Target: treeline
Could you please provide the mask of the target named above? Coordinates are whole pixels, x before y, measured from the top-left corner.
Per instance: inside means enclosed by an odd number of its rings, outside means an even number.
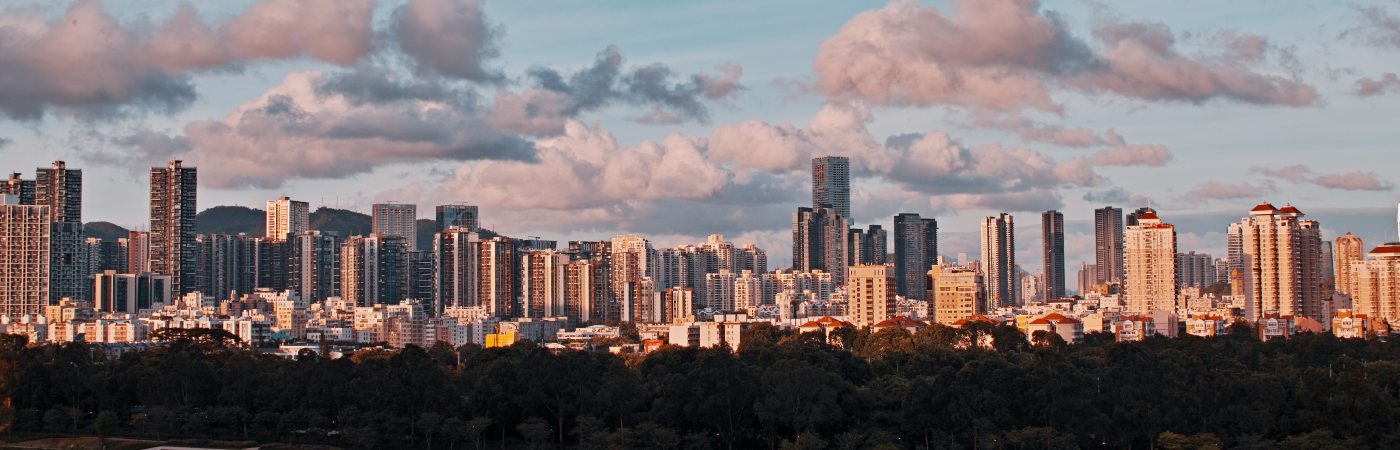
[[[1038,339],[1034,346],[1011,327],[930,328],[913,335],[894,329],[874,334],[846,331],[832,337],[850,350],[834,348],[818,334],[797,335],[765,326],[748,331],[739,350],[667,348],[645,356],[582,352],[551,353],[527,344],[501,349],[434,347],[363,351],[348,358],[326,360],[306,351],[295,361],[240,350],[219,339],[178,339],[166,346],[107,359],[84,345],[28,346],[22,337],[6,335],[0,345],[0,392],[5,400],[0,421],[8,430],[139,437],[275,441],[366,448],[800,448],[804,449],[1033,448],[1400,448],[1400,344],[1304,334],[1290,340],[1261,343],[1246,329],[1216,339],[1180,338],[1121,345],[1105,335],[1090,335],[1083,345],[1068,346],[1054,339]],[[993,349],[967,345],[990,338]]]

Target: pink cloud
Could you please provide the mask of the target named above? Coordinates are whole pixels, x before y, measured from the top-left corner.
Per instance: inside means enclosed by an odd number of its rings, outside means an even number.
[[[1395,73],[1383,73],[1378,80],[1366,77],[1358,79],[1354,84],[1353,93],[1358,96],[1372,96],[1400,92],[1400,77]]]

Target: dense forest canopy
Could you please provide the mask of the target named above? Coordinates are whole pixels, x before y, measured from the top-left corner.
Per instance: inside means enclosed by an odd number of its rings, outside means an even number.
[[[912,335],[902,330],[843,331],[831,337],[845,348],[830,345],[817,333],[799,335],[764,326],[748,331],[739,350],[666,348],[644,356],[570,351],[555,354],[527,343],[501,349],[432,347],[361,351],[348,358],[326,360],[307,350],[294,361],[258,354],[216,336],[171,336],[168,345],[108,359],[82,344],[32,346],[19,336],[5,336],[0,345],[0,393],[8,400],[0,418],[11,430],[169,438],[178,437],[317,443],[365,448],[475,448],[488,445],[539,448],[1089,448],[1398,448],[1400,439],[1400,344],[1305,334],[1264,344],[1245,328],[1217,338],[1152,339],[1139,343],[1116,343],[1107,335],[1090,335],[1082,345],[1067,345],[1048,335],[1027,341],[1015,328],[976,325],[967,330],[936,326]],[[968,347],[982,335],[993,337],[993,348]]]

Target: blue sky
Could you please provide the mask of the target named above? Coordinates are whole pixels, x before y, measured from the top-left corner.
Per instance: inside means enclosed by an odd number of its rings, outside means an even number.
[[[89,103],[49,109],[35,118],[0,115],[2,169],[27,173],[60,158],[86,171],[84,218],[140,227],[145,217],[146,168],[178,155],[201,168],[201,205],[257,206],[280,195],[366,212],[375,200],[480,203],[484,222],[509,234],[598,239],[629,231],[645,232],[663,246],[699,239],[709,231],[767,247],[773,262],[787,262],[789,214],[807,199],[801,167],[756,158],[781,154],[758,136],[786,126],[808,132],[820,119],[841,132],[801,134],[800,153],[868,145],[882,153],[889,136],[942,132],[980,165],[991,155],[1025,158],[1025,153],[985,151],[985,147],[1026,150],[1061,164],[1117,145],[1068,146],[1023,140],[1015,129],[974,125],[968,117],[979,112],[1102,135],[1111,129],[1130,145],[1154,146],[1156,158],[1060,169],[1093,172],[1094,181],[1006,163],[973,175],[892,157],[893,165],[858,170],[855,205],[857,223],[888,223],[892,213],[906,211],[936,216],[943,226],[944,254],[976,253],[975,227],[980,217],[1004,210],[1017,214],[1022,266],[1038,271],[1038,210],[1056,206],[1067,215],[1071,266],[1088,255],[1090,210],[1107,202],[1130,210],[1150,200],[1168,222],[1181,217],[1182,250],[1221,251],[1225,224],[1259,201],[1292,202],[1319,219],[1330,233],[1356,230],[1370,243],[1395,239],[1392,156],[1400,135],[1393,118],[1400,112],[1400,87],[1390,86],[1371,96],[1356,95],[1358,81],[1398,71],[1400,31],[1368,25],[1362,7],[1400,17],[1400,2],[1241,1],[1237,2],[1015,2],[1034,18],[1057,17],[1062,31],[1085,44],[1099,62],[1113,57],[1096,32],[1114,24],[1157,23],[1172,33],[1171,55],[1228,74],[1273,76],[1316,91],[1315,101],[1253,97],[1239,85],[1191,94],[1152,95],[1133,75],[1109,74],[1090,80],[1033,68],[1026,73],[1047,88],[1062,114],[1035,108],[991,109],[957,100],[889,101],[822,86],[838,69],[816,67],[823,42],[838,36],[857,42],[873,34],[899,37],[888,54],[917,56],[894,67],[953,67],[951,50],[917,40],[931,36],[852,26],[859,13],[930,29],[929,16],[958,21],[959,6],[944,1],[895,6],[880,2],[434,2],[484,17],[494,55],[456,54],[500,76],[487,82],[414,69],[430,60],[403,49],[404,34],[393,32],[403,1],[374,3],[367,49],[349,64],[304,49],[291,55],[239,54],[229,60],[168,73],[189,78],[196,97],[177,108],[147,108],[137,102],[116,102],[123,114],[94,113]],[[453,149],[348,147],[335,171],[271,170],[271,175],[248,179],[219,172],[287,162],[280,157],[312,147],[285,142],[292,134],[190,136],[189,123],[237,123],[234,112],[268,105],[272,94],[293,92],[287,75],[317,70],[309,85],[368,67],[384,69],[403,85],[435,83],[473,94],[475,112],[422,119],[415,130],[436,124],[464,131],[453,138],[475,144]],[[722,78],[724,64],[740,66],[739,88],[689,94],[709,118],[658,124],[638,123],[638,118],[670,107],[642,94],[614,93],[606,106],[569,113],[547,131],[525,131],[488,122],[498,91],[523,94],[539,87],[528,74],[537,67],[568,75],[591,66],[608,46],[616,46],[624,73],[653,64],[666,65],[673,94],[686,89],[693,73]],[[175,13],[178,2],[110,1],[99,5],[134,40],[149,36]],[[193,2],[211,29],[276,2]],[[6,2],[2,17],[57,21],[71,12],[68,3]],[[1261,37],[1268,45],[1257,64],[1227,61],[1221,35]],[[442,105],[421,99],[391,106],[361,103],[354,114],[380,118]],[[144,132],[193,141],[195,148],[160,151],[123,138]],[[957,188],[996,177],[1001,169],[1031,178],[1026,187]],[[532,143],[539,153],[489,153],[480,136]],[[309,112],[327,96],[319,90],[293,103]],[[22,55],[29,40],[0,45],[0,57]],[[965,70],[1028,69],[1004,61]],[[729,141],[750,146],[736,150],[716,143],[726,127]],[[334,156],[342,141],[328,140],[316,148]],[[1150,26],[1131,42],[1151,42]],[[0,86],[0,102],[20,97]],[[342,127],[336,116],[318,124]],[[996,2],[972,2],[964,10]]]

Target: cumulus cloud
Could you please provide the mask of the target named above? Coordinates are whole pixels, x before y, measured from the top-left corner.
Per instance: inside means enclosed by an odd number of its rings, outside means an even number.
[[[1368,77],[1364,77],[1357,80],[1354,84],[1353,93],[1358,96],[1366,97],[1391,93],[1400,92],[1400,78],[1398,78],[1396,73],[1384,73],[1377,79],[1372,79]]]
[[[470,109],[457,108],[450,99],[425,99],[403,94],[399,100],[366,103],[336,87],[335,80],[317,72],[295,72],[261,96],[236,108],[222,120],[195,121],[186,125],[182,137],[145,133],[122,138],[116,143],[126,144],[147,156],[173,152],[193,164],[202,165],[201,184],[223,188],[244,186],[275,187],[293,179],[338,178],[367,172],[378,166],[403,162],[488,160],[493,159],[534,160],[532,143],[517,136],[497,131]],[[418,92],[412,87],[399,87],[388,92]]]
[[[1275,55],[1283,53],[1262,37],[1223,32],[1214,38],[1216,56],[1191,57],[1182,53],[1171,30],[1161,23],[1127,23],[1104,20],[1094,26],[1098,49],[1071,33],[1062,18],[1055,12],[1041,10],[1037,0],[963,0],[955,2],[951,14],[910,1],[896,1],[882,9],[864,12],[847,22],[837,34],[822,43],[815,61],[816,87],[831,98],[863,100],[873,104],[917,106],[946,105],[987,112],[1015,114],[1027,109],[1060,114],[1064,109],[1051,95],[1058,87],[1089,93],[1110,93],[1139,100],[1202,102],[1221,98],[1249,103],[1300,106],[1316,104],[1319,96],[1313,87],[1296,79],[1257,71]]]
[[[1105,190],[1091,191],[1086,192],[1083,196],[1083,200],[1093,203],[1108,204],[1146,204],[1152,201],[1150,198],[1145,196],[1134,194],[1121,187],[1116,186]]]
[[[628,69],[624,67],[625,59],[617,47],[610,46],[599,53],[592,65],[567,75],[553,68],[537,67],[529,69],[528,78],[534,83],[535,88],[506,99],[509,106],[508,111],[535,112],[527,116],[533,121],[548,117],[550,112],[561,112],[568,117],[618,103],[650,107],[651,111],[635,119],[643,123],[670,124],[691,120],[708,124],[709,113],[706,101],[726,101],[743,89],[740,80],[743,68],[733,63],[719,65],[716,74],[693,74],[687,77],[678,76],[669,66],[658,63]]]
[[[1193,199],[1210,200],[1253,199],[1260,198],[1275,191],[1274,187],[1270,184],[1232,183],[1227,182],[1209,181],[1198,185],[1187,192],[1187,198]]]
[[[13,118],[35,120],[54,109],[82,118],[102,118],[130,111],[175,111],[187,107],[196,97],[190,75],[199,71],[227,69],[250,61],[307,57],[345,66],[356,62],[371,50],[371,0],[317,0],[313,1],[265,0],[253,4],[248,10],[215,26],[203,21],[191,6],[181,6],[168,21],[153,27],[144,23],[121,23],[106,12],[98,1],[80,1],[71,6],[63,16],[49,21],[33,11],[16,10],[0,13],[0,113]]]
[[[1355,171],[1342,173],[1322,174],[1316,173],[1306,166],[1300,164],[1276,168],[1256,168],[1252,170],[1263,175],[1302,184],[1311,184],[1330,189],[1357,191],[1387,191],[1394,189],[1394,184],[1373,172],[1365,171]]]
[[[8,138],[0,137],[0,149],[2,149],[8,146],[13,143],[13,140]]]
[[[472,0],[410,0],[393,12],[392,31],[402,52],[415,64],[416,71],[420,74],[432,74],[481,82],[498,82],[504,79],[504,74],[483,65],[489,60],[499,55],[494,38],[498,33],[487,21],[482,10],[482,1]]]

